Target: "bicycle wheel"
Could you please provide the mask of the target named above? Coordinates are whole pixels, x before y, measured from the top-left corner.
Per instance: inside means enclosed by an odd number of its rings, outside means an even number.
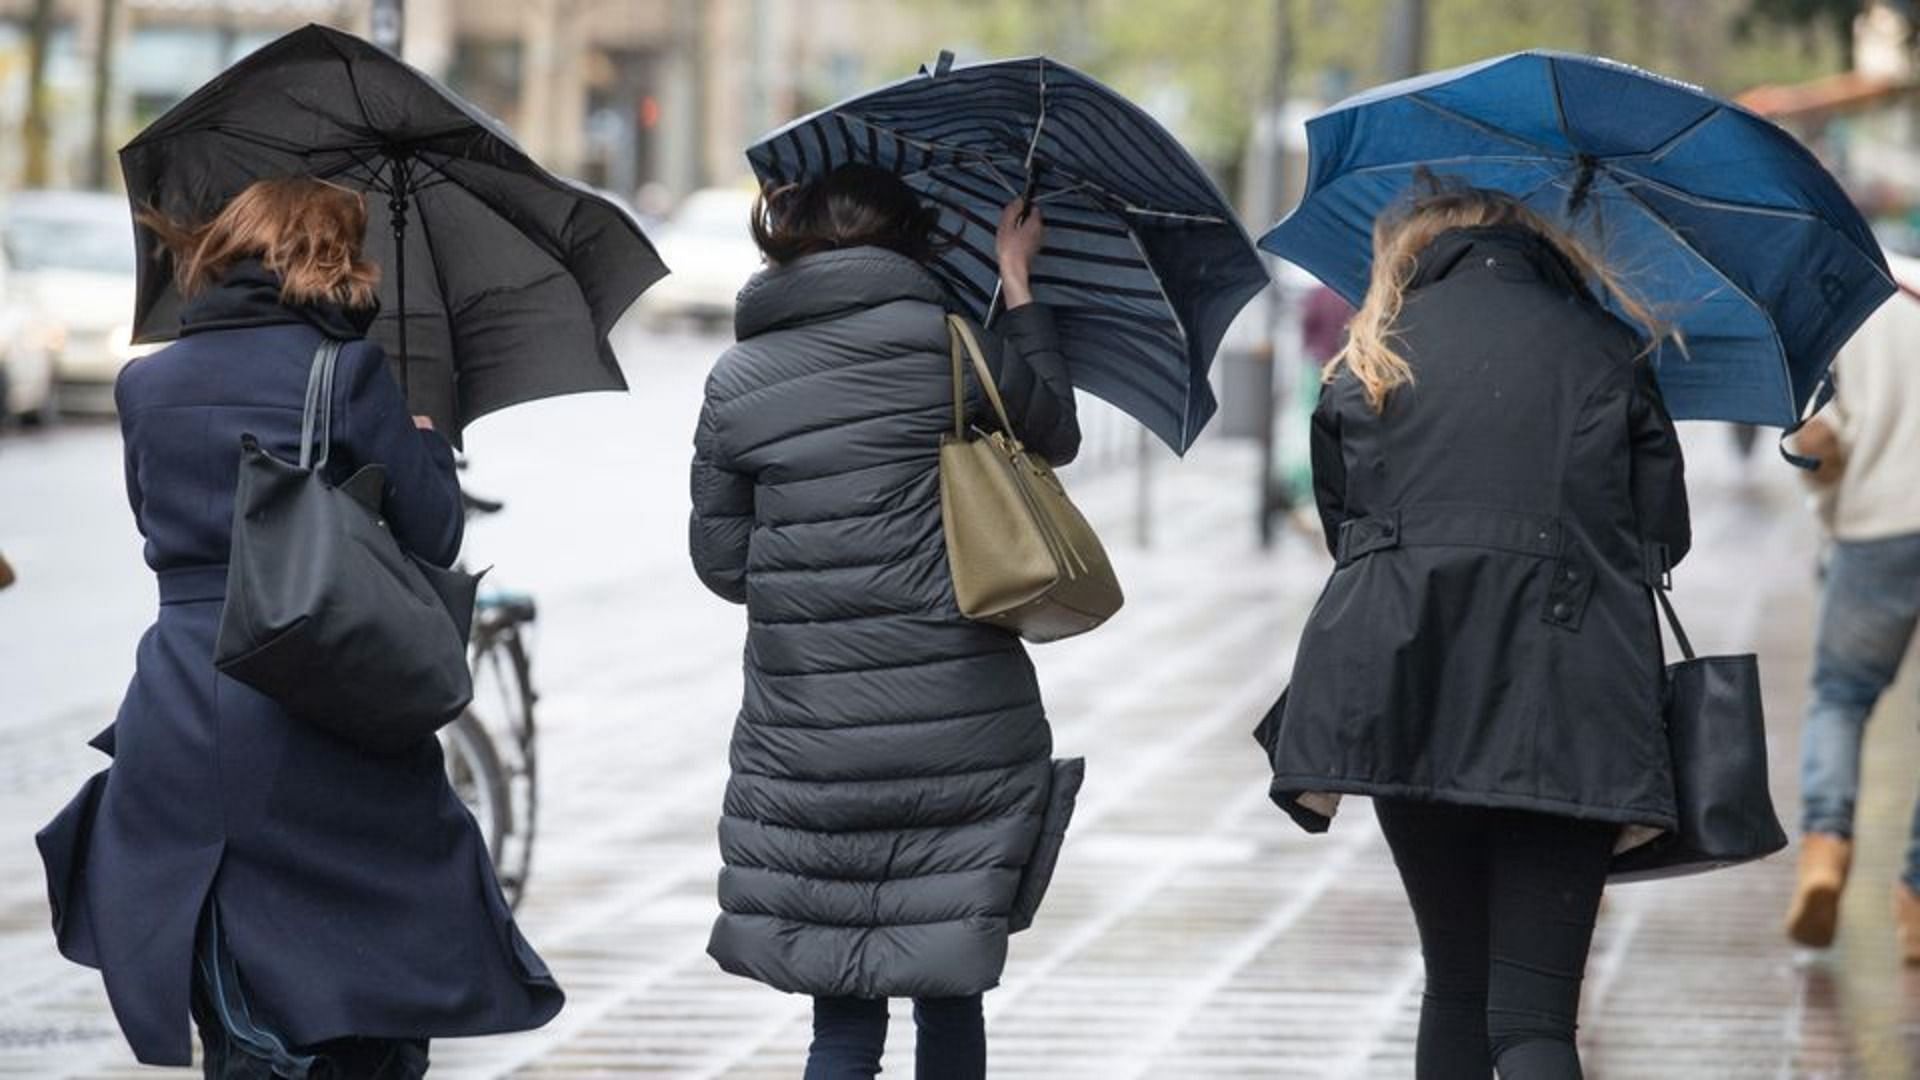
[[[471,812],[480,828],[490,857],[498,864],[511,829],[511,797],[508,780],[490,736],[472,712],[468,710],[440,732],[448,776],[454,791]]]
[[[483,615],[476,629],[474,658],[475,698],[470,708],[496,757],[504,795],[499,820],[499,842],[492,848],[496,873],[508,903],[517,905],[529,877],[537,809],[537,772],[533,709],[536,698],[530,679],[530,662],[522,632],[528,619],[509,609],[495,609]]]

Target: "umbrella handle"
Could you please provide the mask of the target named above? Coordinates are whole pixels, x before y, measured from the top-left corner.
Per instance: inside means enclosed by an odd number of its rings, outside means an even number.
[[[1034,196],[1037,190],[1041,176],[1045,169],[1044,163],[1036,159],[1029,168],[1027,179],[1020,196],[1022,208],[1016,220],[1016,224],[1025,224],[1034,207]]]

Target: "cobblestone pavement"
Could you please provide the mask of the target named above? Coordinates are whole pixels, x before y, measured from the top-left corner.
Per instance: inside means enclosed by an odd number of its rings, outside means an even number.
[[[1295,635],[1324,577],[1325,559],[1301,536],[1265,556],[1252,546],[1250,456],[1224,442],[1153,470],[1154,544],[1126,544],[1135,486],[1127,474],[1069,478],[1114,542],[1129,594],[1129,609],[1097,635],[1035,650],[1060,754],[1088,757],[1089,777],[1059,872],[1037,925],[1015,939],[1004,985],[987,997],[995,1077],[1408,1077],[1421,978],[1411,919],[1365,800],[1350,800],[1331,834],[1308,838],[1271,808],[1249,728],[1285,682]],[[713,834],[738,683],[739,612],[701,594],[682,561],[685,444],[711,343],[634,337],[625,344],[636,393],[544,404],[483,421],[470,435],[474,489],[509,499],[509,513],[475,527],[468,548],[505,583],[539,595],[543,796],[540,846],[521,922],[571,994],[565,1013],[539,1033],[435,1044],[437,1077],[796,1077],[805,1047],[809,1003],[719,973],[703,953],[717,863]],[[1609,893],[1589,973],[1584,1034],[1591,1076],[1606,1078],[1914,1077],[1920,1057],[1920,976],[1897,968],[1886,907],[1912,791],[1920,705],[1909,681],[1873,727],[1861,860],[1840,945],[1827,956],[1796,955],[1776,930],[1792,876],[1789,858],[1682,882],[1624,887]],[[24,576],[0,605],[0,1076],[109,1078],[157,1075],[133,1064],[111,1023],[97,977],[53,954],[32,833],[100,762],[81,743],[109,718],[152,601],[126,521],[112,428],[77,425],[52,435],[0,444],[0,539]],[[1789,819],[1813,598],[1813,538],[1784,465],[1760,460],[1749,481],[1728,459],[1721,430],[1692,430],[1698,542],[1676,598],[1703,650],[1759,650],[1767,683],[1778,803]],[[889,1059],[910,1072],[911,1021],[897,1009]]]

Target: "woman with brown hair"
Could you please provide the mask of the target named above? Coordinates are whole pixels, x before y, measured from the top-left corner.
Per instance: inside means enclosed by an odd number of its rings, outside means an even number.
[[[1311,832],[1327,829],[1340,793],[1369,795],[1399,869],[1421,938],[1427,974],[1417,1053],[1420,1080],[1564,1080],[1581,1075],[1574,1035],[1583,972],[1611,855],[1618,845],[1676,823],[1671,766],[1661,721],[1662,651],[1651,590],[1688,551],[1689,524],[1680,448],[1646,358],[1663,327],[1579,241],[1504,193],[1431,183],[1375,225],[1372,280],[1345,347],[1330,364],[1311,432],[1316,496],[1336,567],[1302,634],[1289,691],[1263,735],[1272,757],[1274,798]],[[1603,295],[1633,321],[1610,314]]]
[[[310,365],[324,340],[343,341],[336,363],[328,472],[336,482],[370,463],[385,467],[385,519],[403,546],[445,566],[458,552],[464,520],[451,449],[423,417],[410,417],[380,348],[363,339],[376,310],[377,269],[361,253],[367,215],[359,194],[300,177],[253,183],[208,223],[186,226],[147,212],[140,220],[169,243],[185,303],[177,343],[127,366],[116,385],[130,503],[159,587],[159,616],[138,647],[135,674],[115,722],[92,743],[114,759],[40,835],[59,946],[68,959],[101,969],[115,1014],[139,1061],[183,1066],[191,1062],[188,1015],[200,1026],[207,1077],[410,1078],[425,1073],[427,1038],[520,1030],[543,1024],[561,1008],[562,993],[515,928],[476,826],[447,783],[437,742],[428,739],[397,755],[377,756],[290,717],[269,699],[216,671],[212,660],[224,593],[233,498],[243,434],[286,461],[297,459]]]
[[[691,545],[696,573],[721,598],[744,605],[748,623],[744,700],[733,729],[731,771],[718,832],[724,866],[709,951],[723,969],[814,1000],[814,1032],[806,1080],[865,1080],[879,1072],[892,998],[913,998],[920,1080],[978,1080],[987,1070],[981,994],[998,983],[1012,934],[1031,923],[1046,890],[1081,778],[1080,761],[1056,761],[1033,666],[1014,633],[964,618],[956,606],[942,529],[939,447],[955,424],[956,392],[968,387],[964,419],[991,424],[979,383],[953,381],[948,314],[956,305],[929,262],[941,248],[938,214],[891,172],[847,164],[807,184],[768,193],[753,226],[769,265],[740,291],[735,319],[738,342],[714,365],[694,442]],[[997,225],[1003,311],[990,332],[976,330],[1017,438],[1057,465],[1072,459],[1080,443],[1074,396],[1049,309],[1031,295],[1030,266],[1043,238],[1042,214],[1015,199]]]

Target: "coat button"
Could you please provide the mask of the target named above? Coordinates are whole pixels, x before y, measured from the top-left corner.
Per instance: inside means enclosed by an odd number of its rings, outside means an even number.
[[[1484,263],[1486,267],[1490,269],[1497,268],[1498,262],[1495,258],[1491,257],[1486,258]]]
[[[1551,611],[1553,619],[1560,622],[1566,622],[1571,619],[1573,612],[1571,605],[1563,601],[1555,603]]]
[[[1578,582],[1580,579],[1580,572],[1577,568],[1571,567],[1566,567],[1563,572],[1564,579],[1569,582]]]

